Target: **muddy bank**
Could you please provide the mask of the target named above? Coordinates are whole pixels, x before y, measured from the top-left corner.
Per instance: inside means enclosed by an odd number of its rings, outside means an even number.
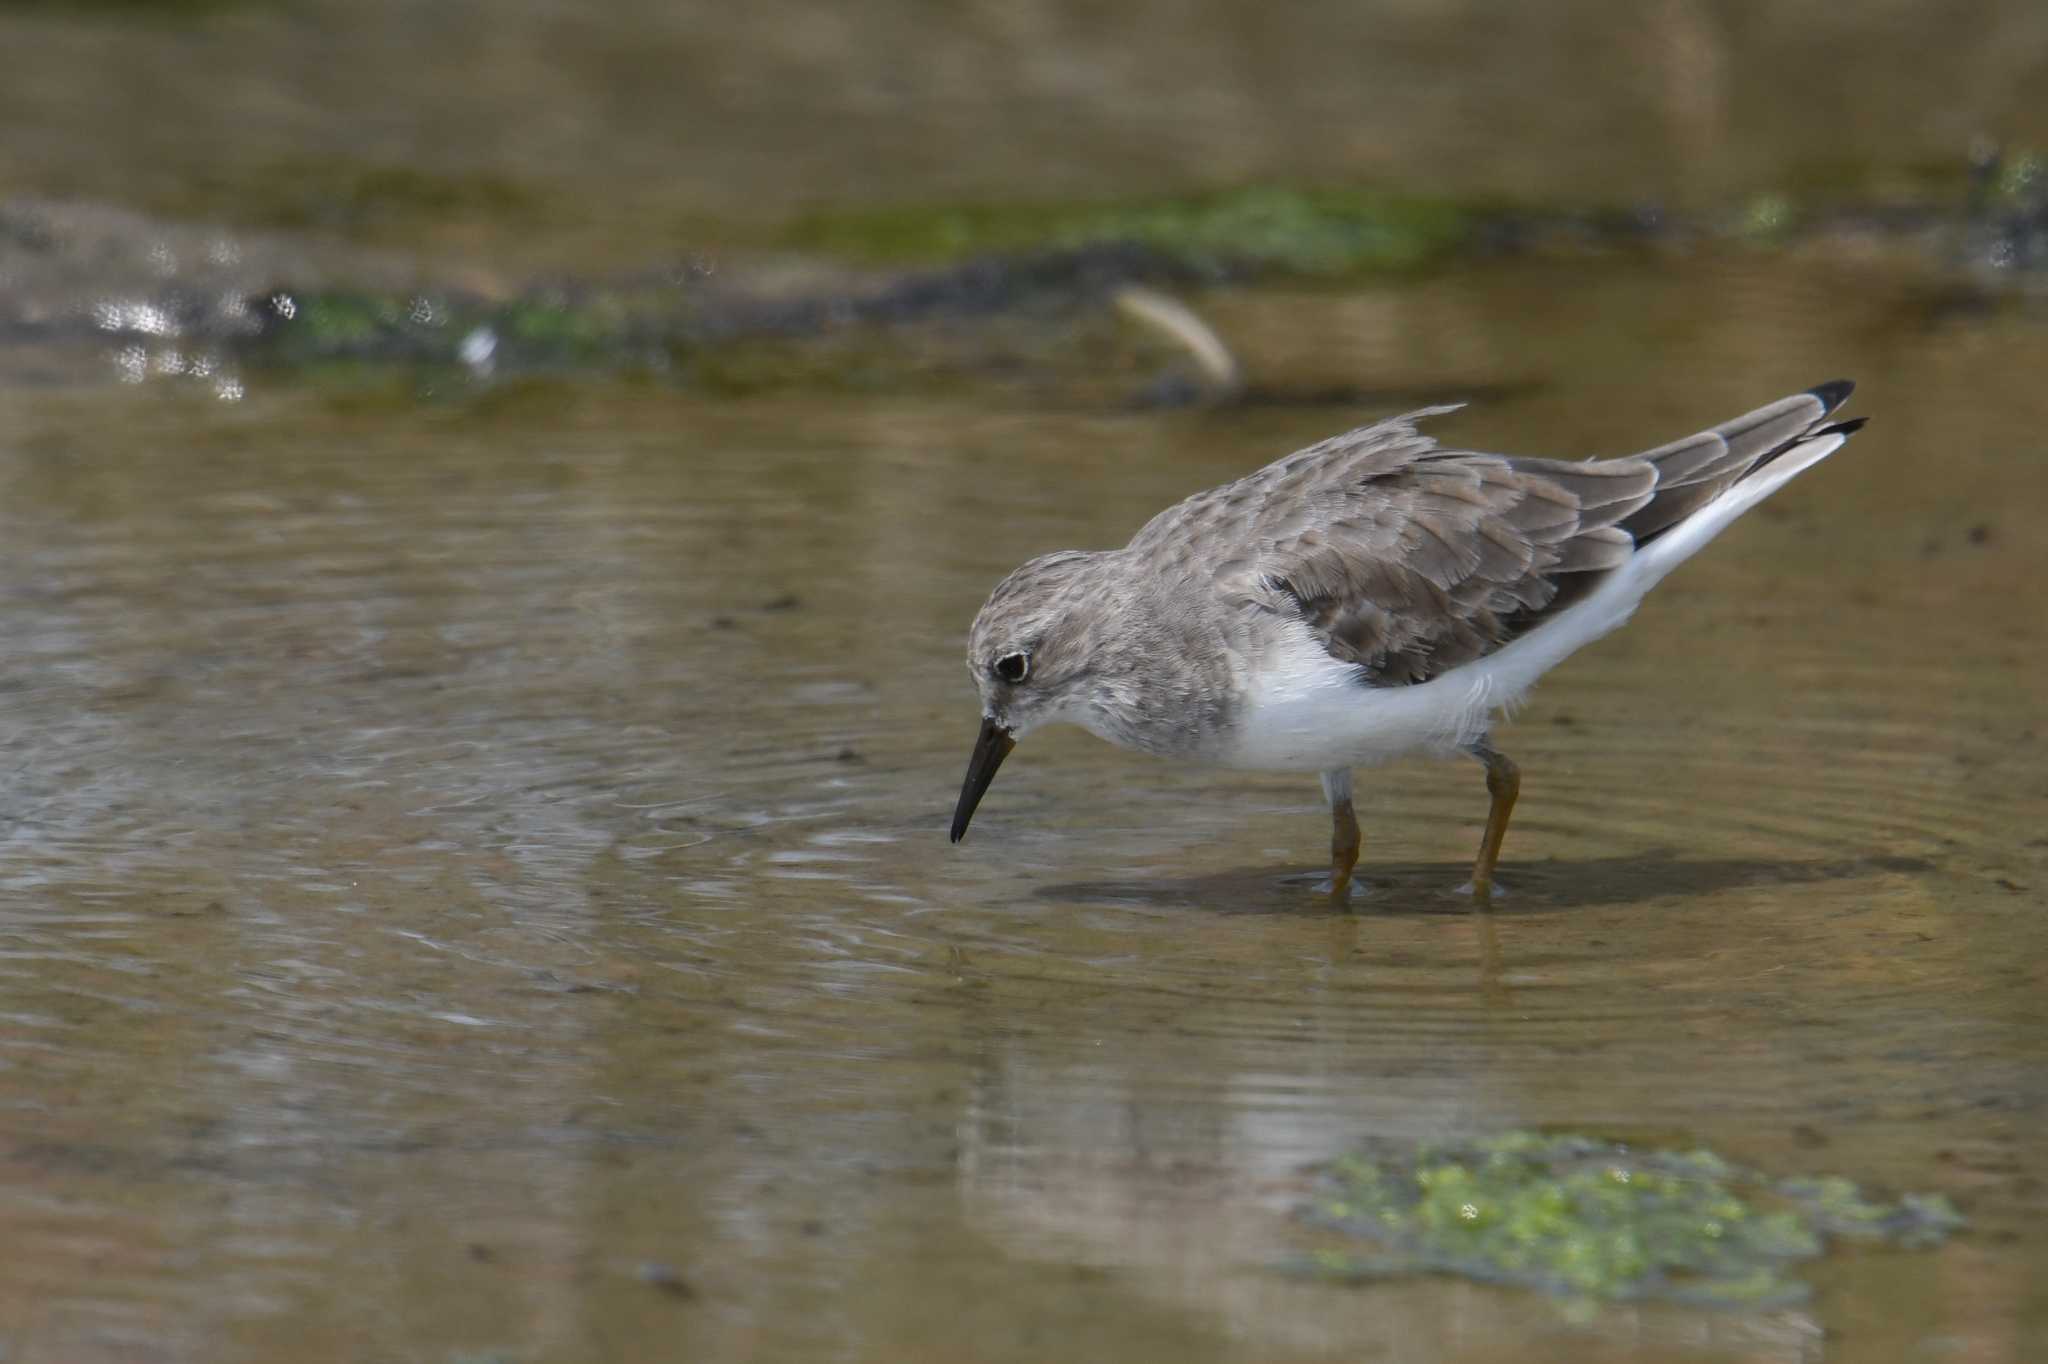
[[[0,361],[21,375],[69,381],[191,379],[227,397],[247,383],[405,381],[477,386],[520,376],[631,375],[728,397],[792,386],[849,390],[996,382],[1091,402],[1368,401],[1383,389],[1369,383],[1304,388],[1281,379],[1243,384],[1229,339],[1208,322],[1220,293],[1309,285],[1341,290],[1379,279],[1513,261],[1666,260],[1775,254],[1823,268],[1873,264],[1917,278],[1926,322],[2011,309],[2038,316],[2048,264],[2048,179],[2037,156],[1986,152],[1965,169],[1950,199],[1808,206],[1774,195],[1721,213],[1680,217],[1651,206],[1598,212],[1547,212],[1364,192],[1258,189],[1175,200],[812,213],[742,249],[688,255],[669,265],[626,273],[530,280],[298,238],[167,223],[110,209],[18,201],[0,208]]]

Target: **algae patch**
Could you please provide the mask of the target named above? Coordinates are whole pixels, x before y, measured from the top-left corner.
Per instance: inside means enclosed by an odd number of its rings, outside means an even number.
[[[817,212],[789,226],[780,246],[889,263],[949,261],[987,254],[1082,250],[1116,244],[1144,248],[1187,270],[1212,277],[1259,271],[1310,277],[1349,276],[1417,268],[1448,256],[1467,243],[1475,226],[1474,214],[1450,201],[1360,188],[1253,186],[1181,197],[1093,203],[973,204]]]
[[[1829,1237],[1856,1237],[1909,1248],[1937,1244],[1963,1222],[1952,1205],[1940,1195],[1907,1195],[1893,1204],[1871,1199],[1853,1183],[1840,1177],[1775,1179],[1703,1151],[1651,1151],[1576,1135],[1512,1132],[1463,1143],[1414,1146],[1381,1145],[1344,1156],[1326,1168],[1306,1219],[1371,1248],[1331,1247],[1309,1256],[1301,1267],[1316,1275],[1347,1280],[1436,1271],[1585,1298],[1654,1298],[1713,1305],[1766,1306],[1800,1299],[1807,1289],[1789,1273],[1793,1264],[1820,1255]]]

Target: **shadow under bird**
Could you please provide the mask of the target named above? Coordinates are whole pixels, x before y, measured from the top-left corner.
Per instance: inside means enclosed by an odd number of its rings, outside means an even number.
[[[1622,625],[1662,578],[1745,512],[1842,446],[1864,420],[1830,421],[1854,385],[1834,380],[1713,428],[1631,457],[1575,462],[1441,449],[1416,423],[1457,408],[1432,407],[1363,427],[1300,450],[1242,479],[1195,495],[1157,515],[1121,550],[1053,552],[1025,563],[998,584],[972,624],[967,653],[984,714],[950,830],[957,843],[1015,740],[1044,724],[1069,721],[1125,748],[1235,768],[1319,772],[1333,818],[1331,894],[1345,896],[1360,847],[1350,770],[1415,751],[1469,754],[1484,765],[1491,804],[1469,889],[1486,900],[1520,783],[1518,767],[1489,742],[1494,718],[1565,657]]]

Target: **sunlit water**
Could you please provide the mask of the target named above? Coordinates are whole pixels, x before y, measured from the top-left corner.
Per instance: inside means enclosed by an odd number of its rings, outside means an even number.
[[[1222,297],[1211,313],[1259,371],[1499,394],[1437,426],[1448,441],[1568,457],[1645,447],[1841,372],[1872,427],[1661,587],[1631,627],[1561,667],[1499,739],[1526,772],[1496,914],[1456,899],[1486,805],[1476,765],[1406,763],[1362,781],[1367,895],[1346,915],[1286,878],[1317,866],[1328,836],[1314,781],[1169,767],[1063,733],[1020,746],[959,847],[944,832],[977,717],[960,656],[965,623],[997,576],[1037,551],[1119,542],[1163,504],[1378,411],[1122,413],[1017,400],[788,399],[719,404],[641,388],[387,405],[255,389],[238,405],[168,386],[0,395],[0,1170],[0,1349],[10,1361],[745,1358],[1309,1360],[2023,1360],[2048,1354],[2048,969],[2048,627],[2041,609],[2048,335],[2017,324],[1928,325],[1884,278],[1752,264],[1696,269],[1536,268],[1348,293]],[[1612,1307],[1583,1320],[1534,1295],[1438,1280],[1340,1288],[1279,1277],[1304,1166],[1356,1141],[1542,1125],[1706,1146],[1778,1173],[1823,1172],[1954,1197],[1973,1229],[1938,1253],[1850,1252],[1820,1264],[1811,1303],[1758,1315]]]

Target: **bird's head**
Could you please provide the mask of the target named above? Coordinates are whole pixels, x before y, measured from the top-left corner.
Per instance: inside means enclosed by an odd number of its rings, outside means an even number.
[[[1098,665],[1104,653],[1094,645],[1106,626],[1104,612],[1081,609],[1098,603],[1105,584],[1095,569],[1101,553],[1066,551],[1034,558],[1001,580],[980,610],[969,633],[967,663],[979,694],[983,718],[951,829],[953,842],[961,839],[981,797],[1018,738],[1044,724],[1081,718],[1101,681]]]

